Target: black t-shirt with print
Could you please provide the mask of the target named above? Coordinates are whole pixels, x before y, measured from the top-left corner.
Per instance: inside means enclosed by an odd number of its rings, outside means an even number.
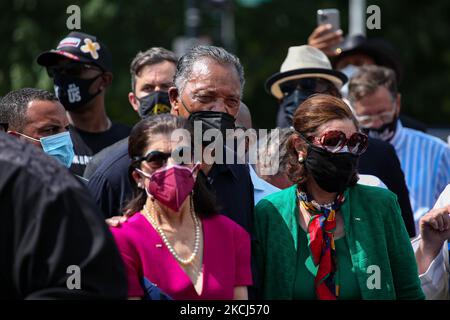
[[[96,153],[120,140],[129,136],[131,128],[125,125],[118,123],[113,123],[108,130],[101,132],[94,133],[83,131],[72,126],[69,128],[74,148],[75,155],[70,168],[70,171],[82,177],[86,166],[90,160]]]

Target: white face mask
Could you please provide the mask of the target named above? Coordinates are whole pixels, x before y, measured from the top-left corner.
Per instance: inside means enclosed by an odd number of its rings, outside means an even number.
[[[350,64],[348,65],[342,69],[338,70],[345,74],[348,78],[348,82],[341,88],[341,93],[344,98],[347,98],[348,96],[348,87],[350,80],[351,77],[356,74],[360,67]]]

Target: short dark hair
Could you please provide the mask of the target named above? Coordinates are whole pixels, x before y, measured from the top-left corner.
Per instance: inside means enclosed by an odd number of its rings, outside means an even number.
[[[131,88],[134,93],[136,82],[136,78],[139,74],[144,66],[152,65],[167,61],[174,63],[175,66],[178,60],[176,56],[173,52],[161,47],[153,47],[144,52],[140,51],[135,57],[131,63],[130,67],[131,81]]]
[[[373,65],[367,65],[359,68],[357,73],[350,79],[349,86],[349,100],[353,103],[375,92],[380,86],[384,86],[390,93],[393,99],[395,99],[398,93],[396,75],[392,69],[385,67]]]
[[[128,172],[133,191],[133,196],[123,209],[125,215],[130,216],[142,209],[147,199],[147,194],[145,190],[138,188],[135,181],[132,177],[132,171],[140,166],[140,160],[135,159],[144,156],[144,150],[153,142],[155,137],[159,134],[169,135],[177,129],[184,129],[188,131],[191,136],[191,149],[194,150],[193,127],[191,122],[184,118],[175,116],[170,114],[158,114],[139,121],[133,128],[128,139],[128,152],[129,156],[132,160]],[[211,189],[209,183],[205,174],[200,170],[197,176],[192,196],[195,212],[202,216],[211,216],[218,212],[215,195]]]
[[[30,102],[33,101],[59,101],[57,97],[52,93],[43,89],[31,88],[24,88],[16,90],[10,92],[0,99],[0,123],[7,123],[9,127],[15,130],[22,130],[24,125],[26,124],[26,112]]]

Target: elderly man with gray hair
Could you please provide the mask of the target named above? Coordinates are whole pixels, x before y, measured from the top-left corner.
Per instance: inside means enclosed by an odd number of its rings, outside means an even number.
[[[172,113],[182,117],[200,121],[204,129],[215,128],[222,130],[235,128],[235,118],[239,109],[244,83],[244,71],[239,59],[222,48],[211,46],[200,46],[192,49],[179,59],[177,65],[174,80],[175,87],[169,88],[169,96],[172,107]],[[202,172],[207,176],[212,188],[217,194],[218,201],[223,213],[242,226],[249,232],[252,225],[252,215],[254,204],[253,189],[247,165],[234,163],[202,165]],[[91,179],[88,185],[96,195],[97,204],[104,203],[104,211],[107,218],[118,214],[126,198],[131,195],[131,189],[127,183],[112,185],[106,180],[111,170],[99,175],[99,170],[103,167],[112,166],[115,162],[109,160],[100,167]],[[124,181],[128,179],[128,166],[113,169],[116,175],[122,176]],[[112,193],[120,194],[120,198],[115,196],[116,202],[120,199],[120,204],[111,208],[107,201]],[[116,225],[126,219],[122,218],[107,221],[112,225]],[[104,186],[100,188],[94,186],[95,181]],[[203,135],[195,138],[203,141]],[[131,162],[127,158],[127,163]]]
[[[202,135],[193,138],[201,140],[204,146],[209,142],[204,140],[204,132],[209,129],[219,129],[225,138],[225,129],[235,129],[235,118],[239,110],[244,86],[244,70],[238,58],[222,48],[213,46],[197,46],[182,56],[178,62],[174,80],[175,86],[169,89],[169,97],[172,107],[172,114],[187,118],[202,125]],[[202,164],[202,171],[207,177],[211,184],[211,188],[215,191],[219,205],[222,209],[222,213],[236,222],[249,232],[252,227],[252,221],[254,202],[253,189],[248,166],[244,164],[230,163],[224,163]]]

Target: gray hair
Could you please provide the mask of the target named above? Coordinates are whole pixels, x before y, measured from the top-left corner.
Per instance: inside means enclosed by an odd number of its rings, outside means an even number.
[[[161,47],[153,47],[144,52],[139,51],[131,63],[130,67],[131,81],[131,88],[134,93],[136,82],[136,78],[144,66],[152,65],[160,63],[166,61],[174,63],[176,66],[177,60],[178,60],[176,56],[173,52]]]
[[[26,121],[26,114],[30,101],[59,101],[55,95],[45,90],[34,88],[23,88],[12,91],[5,95],[0,101],[0,122],[8,123],[9,127],[15,130],[22,131]]]
[[[273,174],[274,176],[279,174],[286,173],[287,169],[287,165],[289,161],[289,156],[287,150],[287,144],[289,137],[293,134],[294,130],[291,126],[290,128],[276,128],[272,130],[267,136],[263,138],[265,141],[259,143],[258,154],[258,160],[256,166],[256,171],[259,176],[264,177],[264,167],[268,162],[269,158],[273,157],[273,154],[276,154],[275,149],[278,149],[279,160],[278,171],[277,173]]]
[[[349,82],[349,92],[348,97],[350,102],[354,103],[368,95],[373,93],[381,86],[385,86],[390,93],[394,102],[398,92],[395,72],[391,69],[386,67],[373,65],[367,65],[358,68],[358,72],[354,75],[352,77]]]
[[[244,70],[238,58],[224,49],[224,48],[212,46],[196,46],[191,49],[179,59],[174,79],[175,85],[180,93],[184,90],[185,86],[191,75],[194,63],[204,58],[209,58],[222,65],[232,65],[235,69],[239,77],[241,88],[241,97],[243,90],[245,81],[244,78]]]

